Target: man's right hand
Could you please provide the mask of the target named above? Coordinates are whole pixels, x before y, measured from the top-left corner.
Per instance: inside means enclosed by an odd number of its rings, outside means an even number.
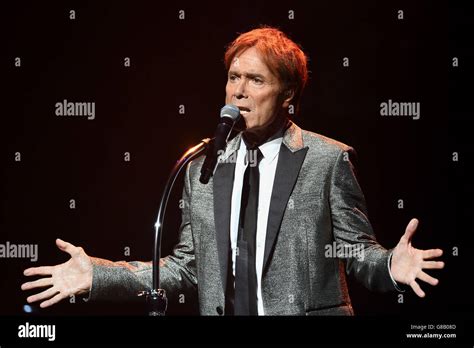
[[[92,284],[93,269],[91,259],[84,251],[82,247],[77,247],[67,242],[57,239],[56,244],[59,249],[70,254],[71,258],[65,263],[53,266],[45,266],[29,268],[24,271],[24,276],[47,276],[31,282],[27,282],[21,285],[21,290],[27,290],[51,286],[51,287],[41,292],[28,297],[27,299],[28,303],[42,301],[39,307],[44,308],[50,306],[72,295],[84,294],[90,291]]]

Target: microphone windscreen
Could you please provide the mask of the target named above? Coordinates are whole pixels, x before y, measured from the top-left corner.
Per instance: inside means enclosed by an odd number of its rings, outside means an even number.
[[[228,104],[221,108],[220,116],[221,118],[226,117],[230,117],[235,123],[240,117],[240,112],[239,108],[234,105],[230,104]]]

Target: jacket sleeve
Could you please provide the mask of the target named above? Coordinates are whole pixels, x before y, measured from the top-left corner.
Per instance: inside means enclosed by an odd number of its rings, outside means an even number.
[[[121,261],[115,262],[98,258],[91,258],[93,265],[93,280],[89,296],[89,300],[105,300],[109,299],[118,300],[131,299],[136,298],[139,291],[151,289],[152,285],[152,262],[133,261],[129,262]],[[170,255],[160,259],[160,282],[161,288],[165,289],[169,296],[196,290],[197,286],[196,269],[192,231],[190,220],[190,199],[191,191],[188,166],[186,172],[182,198],[184,202],[182,210],[182,221],[180,226],[179,241]]]
[[[337,156],[331,176],[330,195],[330,203],[334,237],[340,256],[345,262],[347,274],[352,275],[366,287],[371,290],[380,291],[396,290],[396,284],[392,281],[389,271],[389,257],[392,250],[387,250],[378,243],[371,225],[368,219],[364,195],[357,181],[353,161],[356,155],[353,148],[347,147],[345,151],[341,150]]]

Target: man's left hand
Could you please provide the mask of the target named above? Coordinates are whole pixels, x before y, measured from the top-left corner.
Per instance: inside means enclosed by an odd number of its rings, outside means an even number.
[[[429,284],[434,286],[439,283],[438,279],[434,278],[423,271],[425,269],[442,269],[445,263],[441,261],[432,261],[430,260],[441,256],[444,252],[440,249],[420,250],[412,246],[411,240],[418,226],[418,219],[412,219],[407,226],[406,230],[393,252],[391,263],[391,271],[393,279],[397,282],[409,285],[420,298],[426,295],[415,279],[419,279]]]

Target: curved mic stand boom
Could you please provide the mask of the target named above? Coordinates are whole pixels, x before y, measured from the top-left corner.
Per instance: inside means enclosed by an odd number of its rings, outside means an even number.
[[[145,291],[141,291],[137,296],[146,296],[146,299],[150,307],[149,316],[164,316],[167,308],[167,300],[165,290],[160,288],[160,272],[159,265],[161,250],[161,240],[163,224],[166,208],[170,194],[176,179],[183,167],[190,161],[200,155],[203,151],[207,149],[211,140],[208,138],[202,140],[199,144],[188,150],[176,163],[171,172],[162,195],[157,218],[155,225],[155,233],[152,268],[152,289]]]

